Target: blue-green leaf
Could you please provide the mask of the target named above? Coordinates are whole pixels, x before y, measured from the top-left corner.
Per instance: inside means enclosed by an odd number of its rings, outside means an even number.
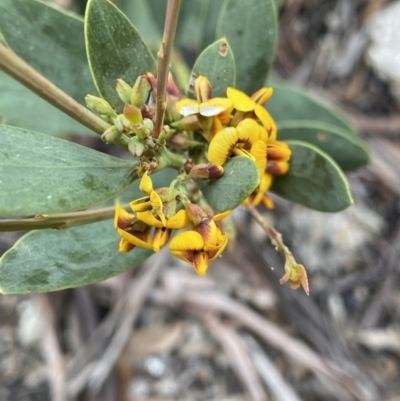
[[[336,212],[345,209],[353,203],[348,183],[342,171],[332,158],[316,147],[304,142],[296,141],[287,141],[292,151],[289,170],[286,175],[274,178],[273,185],[271,190],[284,198],[303,205],[315,210],[326,212]]]
[[[129,253],[118,253],[119,236],[113,226],[112,219],[101,222],[62,230],[44,230],[34,231],[24,236],[9,250],[0,258],[0,293],[7,294],[39,293],[83,286],[98,282],[124,272],[137,266],[150,256],[153,252],[142,248],[136,248]]]
[[[85,17],[85,30],[87,54],[94,81],[100,95],[104,98],[113,106],[119,109],[122,107],[122,102],[119,98],[115,89],[116,79],[121,78],[133,86],[137,77],[148,72],[155,73],[156,68],[155,61],[152,55],[135,28],[124,14],[113,4],[107,0],[89,0]]]

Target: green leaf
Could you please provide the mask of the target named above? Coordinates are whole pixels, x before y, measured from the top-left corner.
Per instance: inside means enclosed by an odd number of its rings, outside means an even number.
[[[34,0],[0,0],[0,29],[9,47],[35,69],[80,103],[84,104],[84,97],[89,93],[95,93],[95,88],[93,84],[86,56],[84,36],[84,27],[82,19],[71,13],[67,13],[42,2]]]
[[[8,216],[61,213],[86,208],[103,202],[115,196],[124,190],[136,177],[133,173],[133,164],[58,138],[13,127],[2,125],[0,129],[0,135],[2,142],[0,149],[0,215]]]
[[[205,10],[204,11],[201,31],[203,36],[201,46],[202,49],[211,44],[216,36],[216,32],[218,20],[220,15],[221,9],[224,3],[223,1],[207,0],[203,0],[202,2],[204,5]]]
[[[226,36],[234,54],[236,65],[236,74],[237,88],[250,95],[262,87],[265,81],[272,63],[274,59],[277,40],[277,17],[274,0],[226,0],[222,8],[217,28],[217,37]]]
[[[85,17],[85,30],[87,54],[94,81],[100,95],[116,108],[122,108],[122,102],[119,98],[115,89],[116,79],[121,78],[133,86],[137,77],[148,72],[155,73],[156,67],[154,58],[137,31],[126,16],[114,5],[109,0],[89,0]]]
[[[159,27],[153,15],[149,0],[123,0],[119,3],[121,8],[121,9],[134,25],[145,42],[147,44],[152,48],[159,45],[162,39],[162,28]]]
[[[347,181],[342,171],[332,158],[316,147],[301,141],[287,141],[292,151],[289,170],[286,175],[274,178],[273,185],[271,190],[284,198],[303,205],[315,210],[326,212],[334,212],[342,210],[346,208],[354,203],[352,199]]]
[[[345,170],[354,170],[368,163],[369,155],[367,148],[347,119],[339,110],[331,106],[304,90],[288,85],[273,81],[269,83],[274,87],[274,94],[265,106],[277,122],[279,139],[288,140],[301,140],[319,147],[328,154]]]
[[[234,157],[224,164],[224,175],[218,179],[205,181],[197,180],[196,181],[206,200],[210,206],[219,212],[223,212],[227,210],[232,210],[240,205],[258,186],[260,181],[258,169],[255,163],[249,157]]]
[[[235,63],[232,51],[228,43],[224,37],[212,44],[203,51],[197,59],[193,68],[192,75],[197,76],[202,75],[207,77],[211,84],[212,88],[212,97],[226,97],[226,90],[228,86],[235,87],[235,77],[236,73],[235,68]]]
[[[0,71],[0,115],[5,119],[1,122],[11,125],[44,133],[48,135],[59,136],[70,134],[98,136],[85,127],[57,109],[4,73]]]
[[[369,162],[369,156],[366,147],[359,141],[349,136],[345,130],[329,124],[315,121],[299,120],[280,123],[278,134],[280,140],[299,140],[310,143],[318,147],[334,159],[337,164],[345,171],[354,170],[363,166]]]
[[[40,293],[83,286],[98,282],[124,272],[137,266],[150,256],[153,252],[142,248],[136,248],[129,253],[118,253],[119,237],[110,219],[102,222],[61,230],[42,230],[34,231],[26,235],[17,242],[14,247],[7,251],[0,260],[0,292],[6,294]]]

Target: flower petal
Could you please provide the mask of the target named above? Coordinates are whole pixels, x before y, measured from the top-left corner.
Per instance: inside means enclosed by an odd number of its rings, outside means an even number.
[[[164,228],[166,225],[166,219],[164,214],[162,210],[163,206],[163,203],[159,195],[154,191],[153,190],[150,194],[150,199],[153,211],[154,210],[155,210],[160,219],[163,224]]]
[[[267,160],[269,161],[282,162],[286,162],[290,159],[291,153],[291,151],[289,147],[286,143],[277,141],[268,144],[267,151]]]
[[[229,211],[226,211],[222,213],[217,214],[214,216],[212,218],[213,221],[220,221],[224,219],[229,215],[230,215],[232,211],[231,210],[227,210]]]
[[[238,134],[236,128],[230,127],[222,130],[217,133],[211,141],[209,146],[208,153],[208,159],[211,163],[219,165],[223,165],[226,161],[230,155],[238,140]]]
[[[131,209],[135,212],[145,212],[143,211],[151,210],[152,208],[149,196],[145,196],[145,197],[140,198],[131,202],[130,205]]]
[[[228,109],[232,107],[232,101],[226,98],[214,98],[200,104],[199,109],[200,115],[208,117],[215,116]]]
[[[121,238],[119,245],[119,252],[124,253],[128,252],[135,248],[135,246],[136,245],[132,244],[125,239],[123,238]]]
[[[179,101],[178,101],[176,105],[176,110],[177,112],[185,117],[191,115],[199,113],[199,102],[195,100],[189,99],[183,99]]]
[[[275,176],[278,176],[286,174],[289,169],[289,163],[287,162],[268,162],[267,168],[266,171],[271,174]]]
[[[244,112],[248,112],[254,110],[256,104],[251,98],[241,91],[231,87],[227,87],[227,96],[233,103],[233,107],[237,110]]]
[[[161,248],[162,247],[167,243],[170,237],[171,233],[171,229],[160,228],[156,228],[153,235],[153,249],[155,252],[159,252]]]
[[[250,149],[252,144],[259,139],[260,132],[258,123],[254,120],[250,118],[246,118],[240,122],[236,128],[238,133],[239,141],[241,143],[248,143],[249,146],[246,147],[246,149]]]
[[[158,228],[164,227],[164,226],[163,222],[158,219],[152,212],[151,210],[147,210],[147,211],[137,213],[137,219],[145,223],[150,226],[155,227],[160,227]]]
[[[171,241],[169,247],[171,252],[178,252],[191,250],[194,251],[198,251],[202,250],[204,246],[204,242],[202,236],[198,232],[190,230],[179,234],[174,237]]]
[[[251,99],[260,105],[264,105],[271,97],[273,93],[273,88],[271,87],[264,87],[260,89],[251,96]]]
[[[201,276],[205,275],[207,271],[209,262],[209,256],[208,252],[204,252],[196,251],[198,252],[194,252],[193,264],[197,273]]]
[[[210,257],[210,261],[211,261],[217,258],[224,250],[228,242],[228,235],[226,234],[222,236],[222,241],[217,250],[214,254],[214,252],[209,252]]]
[[[273,119],[269,113],[263,106],[259,105],[257,105],[254,110],[257,117],[265,128],[268,131],[272,130],[273,126]]]
[[[259,170],[260,177],[262,177],[265,171],[267,164],[267,159],[266,154],[267,148],[267,144],[261,140],[257,140],[253,145],[250,151],[250,153],[254,158]]]
[[[149,176],[147,170],[143,175],[141,179],[140,186],[139,185],[140,190],[149,194],[153,191],[153,187],[151,178]]]
[[[189,219],[185,210],[179,210],[175,215],[168,219],[166,223],[166,227],[170,229],[182,229],[188,227],[189,223]]]
[[[150,230],[147,230],[143,232],[138,232],[130,233],[124,230],[118,229],[118,232],[121,237],[131,244],[137,246],[142,247],[148,249],[152,249],[153,247],[151,238],[150,234]]]
[[[115,208],[114,227],[115,228],[119,228],[124,229],[128,228],[131,224],[134,217],[134,216],[126,211],[120,204],[116,204]]]

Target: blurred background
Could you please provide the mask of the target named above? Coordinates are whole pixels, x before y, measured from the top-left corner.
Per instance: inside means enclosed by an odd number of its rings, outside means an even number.
[[[282,260],[262,231],[242,209],[235,213],[237,241],[219,260],[212,263],[206,278],[198,277],[191,267],[174,259],[163,251],[149,259],[143,267],[93,286],[43,295],[1,297],[0,302],[0,401],[76,401],[166,401],[170,400],[217,401],[335,401],[400,401],[400,294],[399,288],[400,230],[400,1],[378,0],[280,0],[280,37],[272,77],[314,90],[321,98],[336,104],[351,119],[370,148],[372,162],[366,167],[348,176],[356,205],[338,214],[319,213],[274,197],[276,208],[271,211],[260,210],[265,218],[279,230],[298,261],[307,267],[311,292],[308,298],[302,290],[294,291],[278,282],[284,273]],[[190,68],[175,72],[184,81],[199,51],[214,40],[216,19],[223,0],[183,0],[175,60],[185,60]],[[115,0],[116,4],[126,12],[147,42],[156,52],[161,36],[166,0]],[[118,150],[107,147],[97,138],[77,136],[72,132],[64,137],[99,150],[119,155]],[[85,0],[54,0],[47,1],[82,14],[85,8]],[[22,233],[1,233],[0,253],[4,253]]]

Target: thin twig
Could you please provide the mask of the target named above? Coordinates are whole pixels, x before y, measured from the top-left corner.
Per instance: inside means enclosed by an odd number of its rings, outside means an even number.
[[[145,265],[141,273],[132,283],[127,290],[124,298],[116,305],[115,309],[110,315],[93,333],[87,344],[78,352],[76,357],[71,362],[68,367],[68,371],[67,392],[70,397],[74,397],[84,388],[89,384],[89,388],[93,391],[98,390],[110,373],[122,351],[128,339],[135,321],[150,290],[153,286],[166,260],[166,248],[150,259]]]
[[[157,139],[163,126],[166,106],[166,90],[170,65],[170,59],[177,26],[181,0],[169,0],[168,2],[166,16],[163,38],[160,49],[157,55],[158,64],[157,69],[157,85],[156,114],[153,135]]]
[[[247,334],[243,336],[255,368],[264,382],[271,391],[277,401],[301,401],[291,386],[284,379],[253,336]]]
[[[282,236],[272,225],[268,224],[258,212],[254,206],[249,203],[245,207],[260,226],[261,226],[268,236],[278,252],[281,254],[285,261],[285,265],[284,267],[286,274],[280,279],[280,283],[282,284],[289,280],[292,288],[296,289],[301,285],[308,296],[310,292],[309,289],[307,274],[303,265],[298,264],[289,248],[284,244]]]
[[[115,206],[111,206],[97,209],[50,215],[38,215],[32,218],[20,219],[4,219],[0,220],[0,232],[43,229],[53,228],[54,229],[63,229],[81,225],[89,224],[113,218],[115,211]],[[129,204],[122,205],[123,209],[128,209]]]
[[[100,135],[109,127],[109,124],[91,112],[56,86],[35,70],[8,48],[4,45],[0,43],[0,70],[2,70],[45,100],[69,116],[96,133]],[[124,136],[116,143],[127,150],[128,149],[127,138]]]
[[[48,366],[49,382],[53,401],[66,401],[65,390],[65,368],[61,348],[56,333],[54,325],[55,325],[55,317],[47,294],[36,294],[35,299],[39,306],[43,314],[44,332],[42,339],[42,348],[44,356]]]
[[[280,350],[293,360],[315,372],[318,377],[324,377],[329,380],[330,384],[337,384],[345,390],[348,397],[352,395],[361,401],[371,401],[376,399],[369,393],[367,388],[331,362],[325,360],[303,343],[291,337],[278,326],[259,315],[247,307],[223,294],[213,291],[199,291],[193,287],[189,288],[181,276],[166,278],[164,283],[171,283],[170,288],[152,291],[151,298],[154,302],[175,307],[181,304],[196,309],[203,309],[209,312],[219,313],[234,319],[239,324],[252,331],[264,340]]]
[[[200,317],[203,321],[208,329],[215,337],[223,347],[233,369],[248,392],[252,401],[267,401],[268,397],[259,380],[257,373],[247,352],[245,344],[239,334],[231,327],[218,321],[216,317],[198,309],[196,310],[192,309],[192,313]]]

